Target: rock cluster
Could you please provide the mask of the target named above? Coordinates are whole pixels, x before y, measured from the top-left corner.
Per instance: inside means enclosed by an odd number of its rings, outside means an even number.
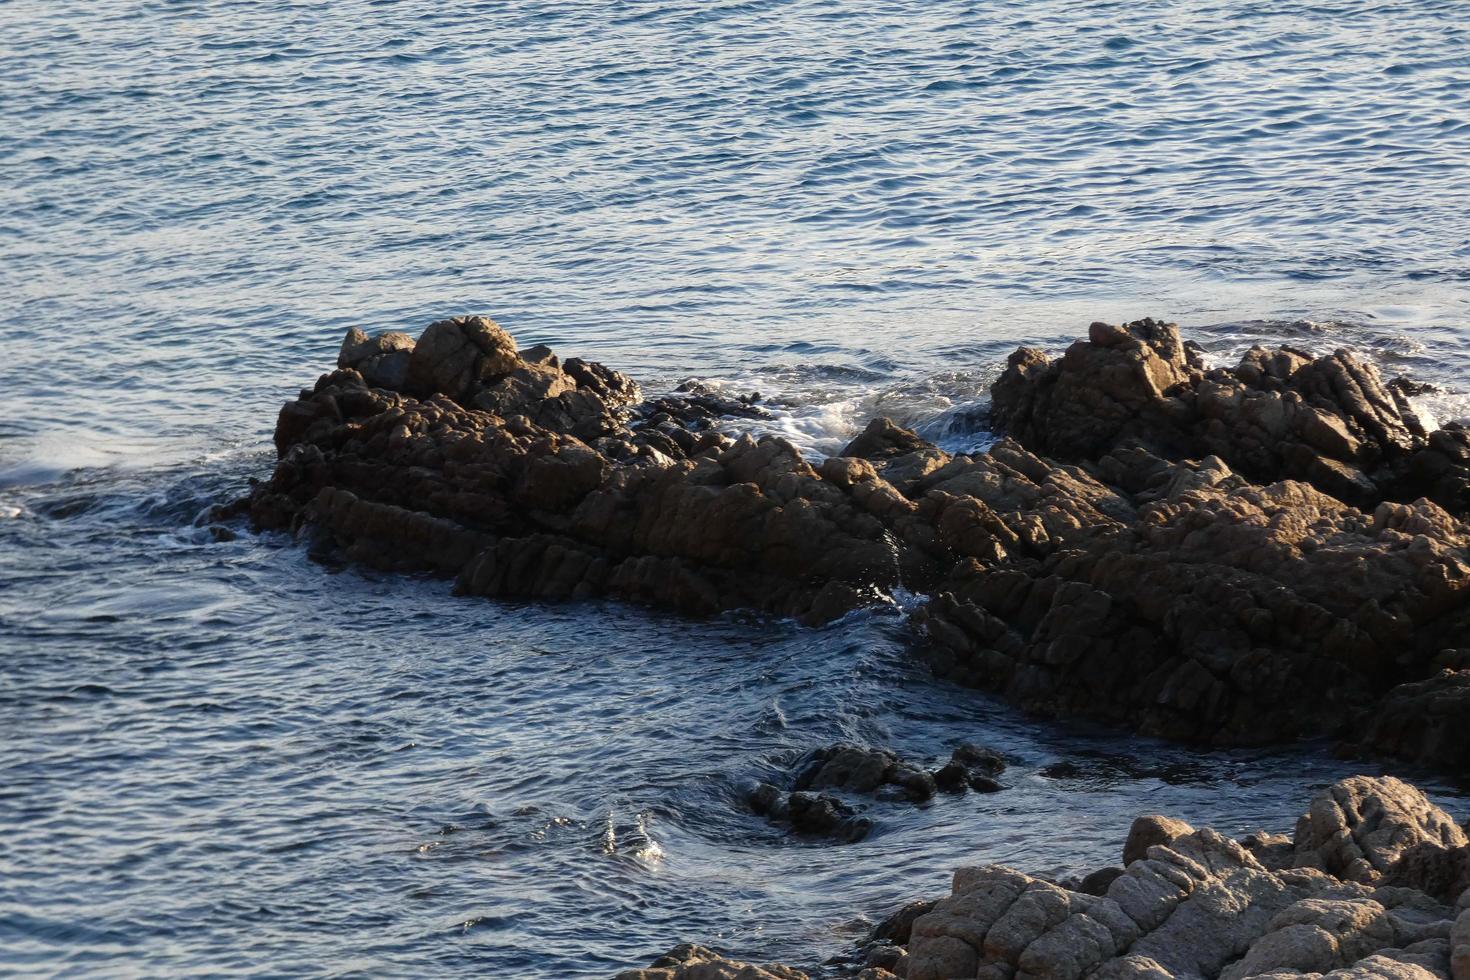
[[[1002,788],[993,778],[1005,769],[1004,759],[996,752],[965,743],[954,750],[950,760],[933,772],[901,759],[891,751],[838,743],[809,752],[800,763],[787,791],[771,783],[759,782],[746,797],[753,811],[790,826],[797,832],[851,842],[864,839],[873,827],[872,820],[841,798],[823,790],[919,803],[929,800],[939,791],[964,792],[967,787],[980,792],[995,792]]]
[[[1409,408],[1404,386],[1383,384],[1372,366],[1344,352],[1316,358],[1289,348],[1251,350],[1236,367],[1209,369],[1173,326],[1149,320],[1119,327],[1097,324],[1059,359],[1021,349],[993,389],[994,423],[1008,435],[986,453],[951,456],[885,419],[876,420],[839,455],[813,464],[781,438],[729,435],[730,420],[764,411],[754,402],[692,390],[640,405],[637,385],[615,371],[538,347],[524,351],[491,319],[471,316],[433,323],[415,343],[404,334],[349,334],[335,370],[283,409],[277,427],[278,466],[251,494],[250,514],[260,527],[307,531],[352,558],[384,567],[430,569],[455,577],[460,593],[557,599],[608,595],[703,614],[742,607],[822,623],[902,589],[932,597],[917,617],[935,671],[1047,715],[1099,718],[1163,737],[1235,745],[1326,735],[1462,773],[1470,766],[1470,530],[1462,520],[1470,499],[1470,433],[1455,427],[1429,432]]]
[[[1417,789],[1394,778],[1353,777],[1315,797],[1291,838],[1257,834],[1241,842],[1164,817],[1142,817],[1130,831],[1124,853],[1125,864],[1099,893],[1085,893],[999,865],[959,869],[947,898],[906,906],[877,927],[866,976],[927,980],[962,978],[1056,980],[1141,978],[1145,980],[1333,977],[1470,980],[1470,881],[1445,877],[1443,867],[1463,868],[1470,846],[1462,829]]]
[[[1470,900],[1460,882],[1455,894],[1411,855],[1432,853],[1453,860],[1468,852],[1465,832],[1415,788],[1392,778],[1354,777],[1318,795],[1299,822],[1294,840],[1257,835],[1241,843],[1178,821],[1149,816],[1136,822],[1125,848],[1126,866],[1099,896],[1081,893],[999,866],[959,870],[950,896],[913,921],[908,948],[894,971],[910,980],[962,977],[1195,977],[1231,980],[1248,977],[1466,977],[1453,966],[1458,930],[1465,929]]]
[[[1458,426],[1429,434],[1409,405],[1404,386],[1385,385],[1373,366],[1343,351],[1319,358],[1289,347],[1250,350],[1236,367],[1207,370],[1198,350],[1182,342],[1174,325],[1144,320],[1120,327],[1094,322],[1087,340],[1076,342],[1055,362],[1030,347],[1015,351],[993,392],[995,421],[1030,448],[1064,462],[1096,461],[1121,446],[1144,445],[1172,459],[1217,456],[1249,479],[1267,482],[1287,478],[1305,481],[1340,499],[1369,509],[1385,499],[1426,497],[1452,511],[1463,512],[1470,503],[1470,432]]]

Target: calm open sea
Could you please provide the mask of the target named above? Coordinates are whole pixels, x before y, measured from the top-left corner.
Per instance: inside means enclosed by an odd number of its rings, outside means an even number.
[[[687,939],[815,967],[897,902],[942,890],[954,865],[995,861],[1055,874],[1112,863],[1133,814],[1160,810],[1226,830],[1288,829],[1314,786],[1361,768],[1312,745],[1272,753],[1214,755],[1025,718],[991,699],[935,681],[913,664],[903,604],[814,630],[745,616],[693,622],[614,604],[538,606],[451,599],[446,583],[319,566],[283,537],[214,540],[195,519],[272,466],[269,435],[278,405],[328,367],[348,326],[416,331],[445,314],[490,312],[517,336],[629,370],[655,392],[691,377],[762,391],[782,408],[774,428],[815,454],[833,451],[873,414],[890,414],[958,450],[985,441],[972,412],[1014,345],[1059,346],[1095,319],[1174,318],[1221,358],[1256,340],[1356,349],[1441,387],[1422,406],[1440,420],[1470,414],[1470,26],[1463,2],[788,0],[489,2],[10,0],[0,3],[0,734],[0,973],[606,976]],[[862,844],[829,847],[787,838],[737,805],[741,781],[775,772],[802,750],[838,738],[888,745],[926,761],[969,739],[1012,754],[1007,793],[940,800],[927,808],[874,807],[879,829]]]

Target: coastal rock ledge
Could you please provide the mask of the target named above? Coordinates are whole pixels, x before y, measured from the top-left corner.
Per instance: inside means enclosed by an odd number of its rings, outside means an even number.
[[[248,499],[257,526],[309,534],[318,546],[376,566],[451,574],[461,594],[559,599],[613,596],[703,615],[740,607],[817,624],[886,598],[898,586],[931,599],[915,618],[925,637],[921,649],[939,675],[995,691],[1035,713],[1102,719],[1153,735],[1202,743],[1247,745],[1322,735],[1465,775],[1470,765],[1470,432],[1453,425],[1430,432],[1410,406],[1404,383],[1384,383],[1373,366],[1344,351],[1318,357],[1286,347],[1250,350],[1236,366],[1210,368],[1170,323],[1095,324],[1059,358],[1019,349],[993,388],[993,427],[1005,436],[986,453],[951,455],[879,418],[840,455],[812,463],[781,438],[731,434],[760,407],[693,391],[643,402],[637,385],[616,371],[539,347],[525,350],[486,316],[435,322],[422,335],[349,333],[336,368],[282,409],[275,434],[279,463]]]
[[[1124,849],[1128,862],[1099,894],[1088,894],[999,865],[958,869],[947,898],[908,906],[877,929],[864,966],[846,972],[863,980],[980,978],[984,980],[1169,980],[1243,980],[1247,978],[1394,978],[1398,980],[1470,980],[1470,848],[1464,829],[1415,788],[1394,778],[1351,777],[1320,793],[1299,820],[1293,838],[1258,833],[1239,841],[1160,817],[1139,817]],[[809,974],[783,965],[755,966],[721,957],[705,947],[683,946],[648,967],[618,974],[619,980],[808,980]]]

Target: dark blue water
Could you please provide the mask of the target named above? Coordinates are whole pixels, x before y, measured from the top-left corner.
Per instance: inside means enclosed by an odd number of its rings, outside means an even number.
[[[871,914],[942,887],[956,864],[994,862],[1062,874],[1113,861],[1131,816],[1156,809],[1233,831],[1288,828],[1314,786],[1359,768],[1312,746],[1258,755],[1211,755],[1037,721],[928,677],[912,661],[904,608],[881,609],[814,631],[744,616],[697,623],[616,605],[529,606],[451,599],[446,584],[319,566],[285,538],[215,540],[195,519],[270,468],[269,433],[278,404],[328,365],[347,326],[415,330],[446,313],[490,312],[518,336],[629,369],[653,391],[693,375],[781,399],[775,427],[815,454],[833,449],[875,412],[917,425],[956,448],[985,439],[968,416],[1013,345],[1062,343],[1095,318],[1175,317],[1221,358],[1255,340],[1362,349],[1386,367],[1439,383],[1421,406],[1442,420],[1467,414],[1470,301],[1470,32],[1460,3],[858,2],[199,3],[0,2],[0,850],[0,973],[606,976],[686,939],[810,965],[844,950]],[[834,738],[859,739],[932,760],[962,738],[995,744],[1015,757],[1005,793],[874,810],[878,832],[855,846],[789,840],[735,804],[741,780],[774,774],[798,752]]]

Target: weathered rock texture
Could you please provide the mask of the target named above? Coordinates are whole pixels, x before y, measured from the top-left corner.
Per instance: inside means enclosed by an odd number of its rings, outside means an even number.
[[[995,424],[1009,435],[984,454],[951,456],[886,420],[877,420],[838,456],[813,464],[780,438],[730,437],[721,422],[762,412],[758,405],[694,390],[640,405],[638,387],[617,372],[539,347],[524,351],[488,317],[433,323],[415,345],[403,334],[349,334],[336,369],[282,410],[275,435],[281,461],[251,495],[251,516],[262,528],[305,529],[358,561],[453,574],[461,593],[548,598],[620,597],[702,614],[742,607],[819,623],[881,598],[898,586],[934,597],[919,618],[935,670],[962,683],[991,688],[1032,711],[1104,719],[1165,737],[1228,745],[1329,735],[1462,773],[1470,766],[1470,530],[1461,519],[1470,503],[1470,433],[1455,427],[1427,433],[1397,386],[1383,385],[1373,367],[1344,352],[1317,358],[1288,348],[1250,351],[1236,368],[1208,370],[1170,324],[1099,325],[1058,359],[1021,349],[993,389]]]
[[[757,413],[750,403],[698,394],[662,399],[637,412],[638,386],[598,364],[559,358],[544,348],[519,353],[509,335],[485,317],[436,322],[413,347],[401,334],[370,338],[356,330],[345,341],[339,367],[283,409],[275,433],[280,460],[271,479],[252,492],[251,515],[262,528],[313,528],[355,559],[386,567],[430,569],[457,576],[462,593],[555,598],[613,595],[701,614],[742,607],[822,621],[866,603],[905,574],[930,580],[939,572],[931,532],[908,501],[859,460],[838,460],[829,479],[780,439],[732,439],[709,424],[721,414]],[[384,366],[385,359],[407,356],[406,368]]]
[[[1099,896],[1080,893],[998,866],[959,870],[950,896],[913,921],[908,949],[896,972],[910,980],[968,977],[1100,978],[1137,977],[1219,978],[1328,976],[1341,977],[1450,977],[1459,897],[1433,893],[1413,872],[1409,855],[1422,849],[1449,855],[1465,847],[1465,833],[1417,790],[1395,779],[1357,777],[1338,784],[1314,799],[1295,834],[1264,861],[1252,849],[1210,830],[1195,830],[1180,821],[1148,816],[1136,822],[1125,849],[1126,867]]]
[[[1146,320],[1120,328],[1099,324],[1055,362],[1023,348],[993,388],[995,423],[1010,436],[985,457],[959,458],[920,481],[912,493],[953,497],[946,518],[968,508],[975,519],[938,527],[960,556],[926,613],[937,669],[963,682],[1001,690],[1016,703],[1046,714],[1109,718],[1164,737],[1232,744],[1332,735],[1462,773],[1470,770],[1470,663],[1453,655],[1470,629],[1470,564],[1467,560],[1467,432],[1457,429],[1427,433],[1400,394],[1383,386],[1373,367],[1344,352],[1317,359],[1292,349],[1251,350],[1234,369],[1207,370],[1170,325]]]
[[[1466,980],[1470,960],[1470,891],[1462,880],[1449,890],[1415,855],[1437,854],[1448,861],[1466,852],[1465,833],[1417,789],[1394,778],[1353,777],[1319,794],[1299,822],[1294,839],[1257,835],[1243,843],[1163,817],[1140,817],[1129,834],[1122,868],[1098,895],[1072,889],[998,865],[957,870],[948,898],[905,906],[877,927],[869,956],[905,980],[1023,980],[1170,978],[1238,980],[1249,977],[1401,978]]]

